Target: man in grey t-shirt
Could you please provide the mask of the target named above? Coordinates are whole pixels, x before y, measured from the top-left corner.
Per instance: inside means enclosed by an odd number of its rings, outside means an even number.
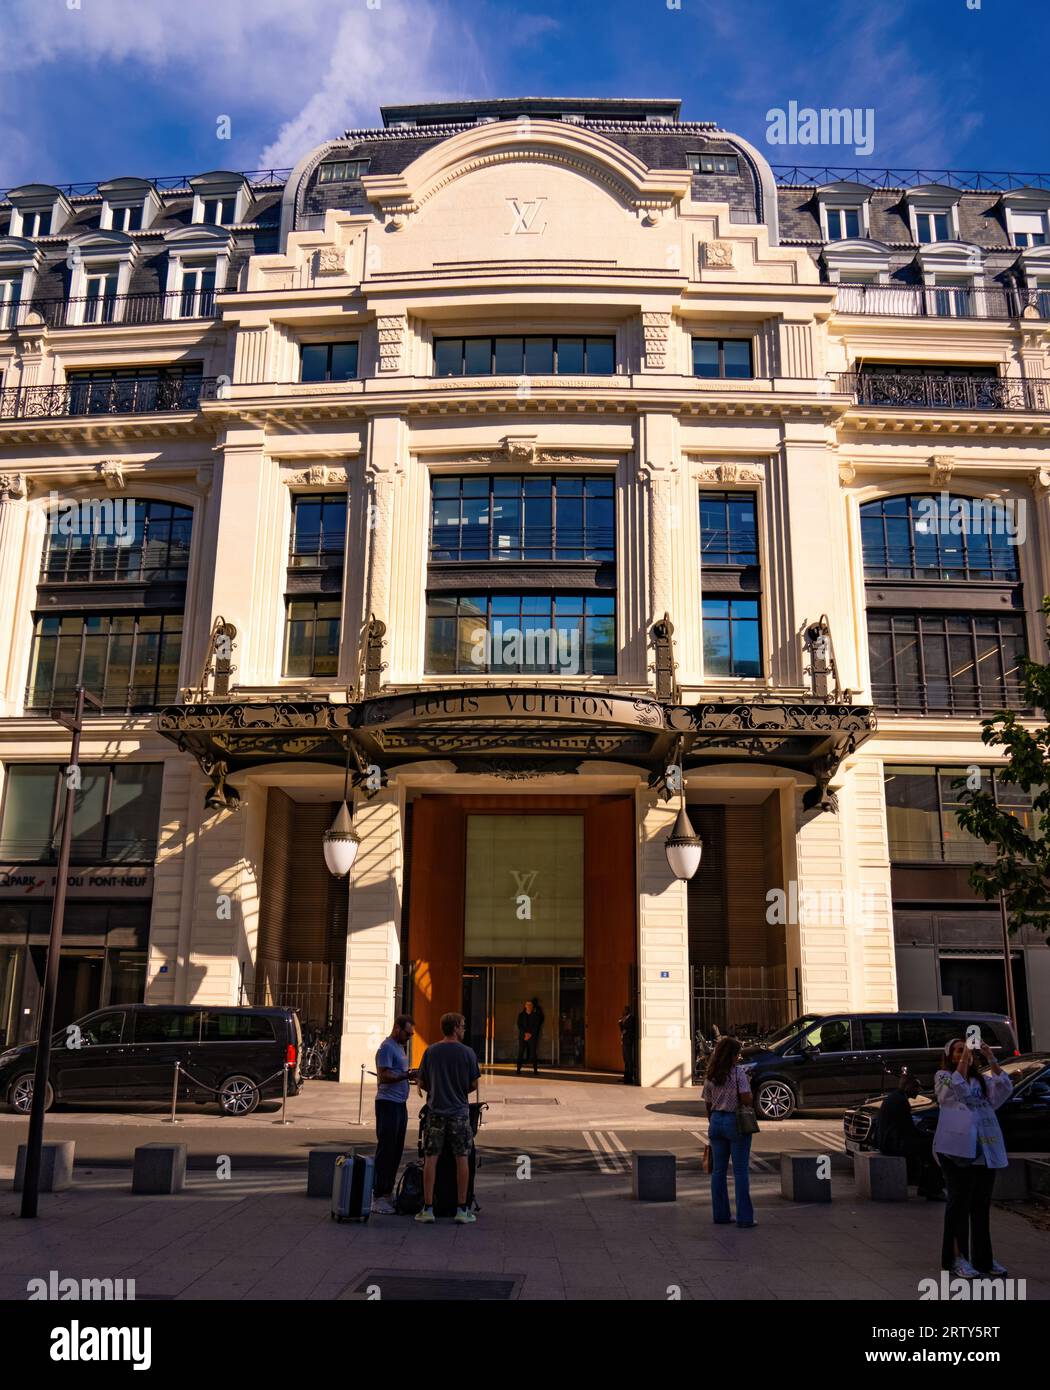
[[[476,1221],[475,1213],[468,1210],[469,1156],[473,1139],[469,1116],[469,1095],[477,1089],[480,1071],[476,1055],[463,1041],[466,1024],[463,1014],[447,1013],[441,1019],[442,1039],[427,1048],[420,1063],[418,1081],[428,1098],[423,1184],[424,1188],[424,1208],[414,1217],[417,1222],[434,1223],[433,1198],[438,1158],[447,1142],[456,1159],[458,1208],[454,1220],[461,1225]]]

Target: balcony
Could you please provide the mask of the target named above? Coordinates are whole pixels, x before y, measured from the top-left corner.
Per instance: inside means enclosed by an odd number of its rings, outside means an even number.
[[[957,287],[898,284],[849,284],[839,283],[836,308],[842,313],[908,318],[1016,319],[1023,316],[1050,319],[1050,289],[1009,289],[1001,286]]]
[[[879,714],[895,714],[905,716],[954,717],[981,717],[994,715],[1004,710],[1010,710],[1022,714],[1026,713],[1022,691],[1019,683],[1012,681],[990,683],[985,685],[946,681],[942,679],[898,684],[874,680],[872,684],[872,703]]]
[[[19,421],[167,412],[196,412],[201,401],[216,399],[218,377],[120,378],[0,390],[0,420]]]
[[[858,406],[892,409],[904,409],[1042,412],[1050,412],[1050,379],[1038,380],[1008,377],[982,377],[959,374],[931,375],[867,371],[834,374],[835,390],[850,395]]]
[[[216,290],[188,290],[182,291],[97,296],[62,299],[44,299],[0,304],[0,332],[23,327],[39,318],[50,331],[85,327],[146,325],[170,321],[208,320],[216,316]]]

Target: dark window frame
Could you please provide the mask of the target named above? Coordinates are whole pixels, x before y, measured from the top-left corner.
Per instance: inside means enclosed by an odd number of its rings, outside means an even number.
[[[616,675],[618,660],[617,600],[615,593],[551,590],[508,592],[504,590],[464,593],[428,592],[425,619],[424,670],[426,675],[495,674],[566,674],[561,666],[551,663],[544,667],[527,665],[460,663],[460,624],[471,622],[491,633],[495,621],[499,621],[504,630],[513,628],[525,632],[531,624],[528,620],[547,619],[544,631],[558,630],[557,602],[571,600],[580,606],[579,615],[561,613],[561,618],[577,617],[576,629],[579,635],[580,669],[571,675]],[[587,624],[611,619],[612,637],[608,663],[587,663]],[[431,636],[437,623],[453,623],[455,633],[449,665],[437,665],[432,658],[436,645]],[[525,613],[525,605],[530,600],[538,604],[546,599],[550,606],[547,613]],[[483,600],[486,606],[483,614],[471,610],[461,611],[460,604]],[[493,600],[508,607],[506,611],[493,613]],[[593,612],[595,604],[608,605],[608,611]],[[431,611],[437,602],[446,606],[443,611]],[[508,606],[517,599],[517,612],[511,612]],[[455,604],[452,613],[446,607]]]
[[[1023,613],[994,613],[867,608],[869,656],[874,704],[893,713],[974,717],[991,714],[1008,707],[1018,708],[1021,698],[1020,664],[1027,651],[1027,632]],[[989,635],[978,630],[981,623],[994,625],[996,641],[992,651],[982,653],[979,637]],[[909,647],[914,647],[916,671],[914,680],[901,675]],[[1008,667],[1006,639],[1019,639],[1020,653],[1014,665]],[[979,678],[988,674],[990,657],[995,656],[998,670],[995,682]],[[892,679],[877,678],[876,671],[889,668]],[[968,646],[965,666],[959,666],[964,641]],[[1012,632],[1004,630],[1009,623],[1017,629]],[[963,677],[970,672],[974,677],[964,682]]]
[[[103,772],[106,776],[102,815],[102,832],[99,852],[87,854],[79,849],[76,835],[73,841],[71,862],[76,865],[82,864],[107,865],[113,864],[150,865],[155,862],[159,844],[160,816],[163,794],[164,762],[149,760],[118,763],[82,763],[81,770],[85,773]],[[9,761],[5,765],[4,789],[0,811],[0,853],[17,862],[53,863],[57,861],[59,840],[64,812],[65,790],[63,775],[66,766],[62,763]],[[17,854],[6,839],[6,821],[13,772],[28,767],[54,769],[54,778],[49,831],[41,842],[45,847],[41,854]],[[153,837],[142,837],[128,848],[140,848],[145,852],[137,854],[113,853],[111,820],[113,812],[113,789],[117,773],[124,773],[133,768],[156,769],[157,823]]]
[[[178,699],[184,630],[184,610],[78,610],[59,612],[35,612],[25,704],[27,714],[71,705],[76,684],[83,679],[85,661],[91,654],[89,643],[105,641],[102,683],[92,685],[92,693],[100,697],[106,712],[138,713],[157,709]],[[114,663],[114,649],[130,638],[128,678],[110,692],[108,675]],[[64,643],[72,642],[77,650],[75,679],[71,685],[57,683]],[[153,647],[157,660],[141,664],[141,671],[153,670],[152,688],[146,699],[133,698],[146,688],[136,675],[141,659]],[[40,688],[38,663],[44,642],[48,644],[51,660],[51,677],[45,688]],[[172,641],[176,648],[174,681],[162,686],[162,671],[169,662]],[[114,619],[128,619],[132,625],[129,632],[114,631]],[[63,625],[70,621],[80,621],[80,633],[63,632]],[[87,625],[98,620],[108,625],[101,631],[93,634]],[[52,634],[44,629],[50,622],[58,622],[58,630]],[[122,690],[123,700],[107,698]],[[156,622],[157,628],[144,626]]]
[[[129,546],[105,544],[114,533],[89,530],[90,544],[86,546],[73,546],[75,535],[84,536],[84,532],[71,533],[59,532],[49,525],[42,553],[39,582],[45,584],[79,585],[97,583],[131,583],[160,578],[184,583],[188,577],[193,540],[194,507],[158,498],[131,497],[118,499],[138,512],[142,508],[143,524],[141,541]],[[172,563],[172,537],[177,523],[187,523],[188,535],[184,552],[184,563]],[[88,557],[87,574],[70,573],[71,563],[86,553]],[[159,543],[163,552],[163,562],[156,563],[156,552],[151,550]],[[110,573],[100,573],[110,558],[116,561]],[[68,543],[56,546],[56,538]],[[161,531],[166,531],[166,539],[160,539]],[[136,555],[140,558],[137,564],[131,563]],[[54,562],[64,556],[63,564]]]
[[[542,474],[465,473],[432,475],[428,563],[472,562],[480,565],[537,561],[551,564],[581,562],[616,563],[616,481],[611,473],[597,474],[556,473]],[[483,551],[465,550],[467,501],[481,499],[481,484],[485,485],[487,545]],[[457,536],[455,542],[439,545],[435,543],[436,513],[440,502],[449,500],[448,485],[456,484],[458,508]],[[580,483],[578,498],[583,521],[580,530],[569,532],[575,541],[559,548],[559,501],[569,511],[578,494],[566,484]],[[550,545],[527,545],[530,535],[528,515],[530,501],[548,507]],[[496,518],[497,504],[501,498],[517,507],[517,544],[501,547],[495,543],[506,532]],[[603,528],[592,531],[588,524],[588,513],[612,506],[611,532],[606,536]],[[602,484],[601,491],[587,487],[596,481]],[[508,482],[518,484],[513,494],[507,487]],[[454,523],[442,523],[442,533]],[[539,484],[550,485],[541,493]]]
[[[616,334],[578,332],[578,333],[463,335],[436,336],[433,342],[433,360],[434,376],[441,377],[504,375],[518,376],[539,375],[571,375],[578,372],[582,375],[615,376],[617,365]],[[552,343],[552,367],[538,372],[528,370],[528,344],[548,341]],[[559,368],[559,341],[582,341],[584,367]],[[520,341],[522,348],[520,366],[496,369],[497,343],[506,344]],[[468,344],[479,345],[487,341],[489,345],[489,368],[483,371],[467,370]],[[611,345],[612,365],[610,371],[596,370],[589,365],[590,343]],[[458,371],[438,372],[439,349],[456,343],[460,345],[460,367]]]
[[[954,809],[960,802],[952,786],[953,781],[966,778],[971,764],[902,764],[886,763],[883,770],[883,793],[887,819],[887,836],[891,864],[971,864],[975,862],[991,862],[995,857],[995,847],[969,836],[958,824]],[[908,847],[919,845],[924,852],[927,844],[896,837],[893,832],[894,811],[909,809],[897,806],[886,797],[885,787],[888,782],[899,777],[925,778],[930,783],[936,804],[939,853],[908,853]],[[994,774],[1000,769],[980,764],[981,789],[991,790],[997,806],[1014,814],[1031,810],[1031,805],[1004,799],[1011,789],[1003,785]],[[1034,833],[1032,820],[1018,816],[1029,833]]]
[[[286,595],[285,606],[282,676],[287,679],[302,679],[337,680],[342,636],[342,590],[337,595],[323,595],[307,593]],[[309,630],[310,638],[310,650],[309,669],[303,672],[290,670],[291,640],[293,624],[305,623]],[[332,655],[333,669],[329,671],[318,671],[318,628],[321,623],[331,623],[334,619],[335,649]],[[293,606],[311,606],[314,611],[309,619],[293,616]],[[321,605],[330,605],[336,609],[336,613],[322,616],[318,611]]]
[[[291,501],[291,522],[289,536],[288,564],[291,569],[306,567],[343,567],[345,563],[349,495],[344,491],[293,494]],[[307,548],[300,543],[299,528],[299,508],[310,504],[319,505],[321,509],[317,533],[318,543],[316,548]],[[342,526],[332,530],[333,537],[337,535],[341,538],[338,547],[326,545],[325,512],[329,505],[342,513]]]
[[[299,381],[308,383],[358,380],[359,376],[360,358],[360,345],[357,338],[322,342],[300,342],[300,366]],[[308,377],[304,376],[305,361],[303,352],[308,349],[318,350],[322,348],[326,350],[326,362],[324,376]],[[333,351],[340,348],[353,348],[353,371],[348,375],[332,376]]]
[[[860,506],[862,556],[866,581],[899,580],[936,585],[956,581],[1018,584],[1022,578],[1018,546],[998,553],[1013,556],[1010,567],[996,564],[996,551],[991,544],[991,537],[979,532],[934,533],[928,543],[933,547],[938,561],[936,565],[919,565],[916,558],[922,547],[916,541],[919,503],[934,501],[941,506],[941,497],[932,493],[905,493],[876,498]],[[891,564],[891,528],[895,522],[905,522],[908,530],[908,561],[906,565]],[[978,540],[986,542],[987,564],[971,564],[971,551]],[[962,565],[945,564],[942,559],[952,551],[948,542],[957,543],[962,555]],[[948,494],[949,509],[956,500],[969,504],[989,500],[969,497],[961,494]],[[881,530],[881,543],[877,543],[878,558],[869,557],[870,536]],[[929,573],[934,568],[940,571],[939,576]]]
[[[371,157],[326,160],[318,165],[317,178],[318,185],[324,185],[357,182],[368,172]],[[327,173],[339,169],[339,173]],[[346,172],[352,168],[354,172]]]
[[[690,152],[687,156],[687,162],[691,172],[700,175],[714,175],[726,177],[736,177],[740,174],[739,155],[730,153]],[[716,167],[724,163],[724,168]]]

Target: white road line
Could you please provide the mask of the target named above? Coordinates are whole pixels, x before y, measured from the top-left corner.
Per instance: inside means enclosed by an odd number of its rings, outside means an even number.
[[[584,1131],[584,1137],[594,1156],[600,1170],[605,1173],[618,1173],[620,1170],[618,1157],[614,1157],[610,1154],[603,1134],[599,1131],[594,1132]]]
[[[802,1135],[825,1147],[845,1151],[845,1138],[832,1131],[803,1130]]]
[[[626,1159],[630,1159],[630,1152],[615,1133],[609,1130],[608,1135],[609,1139]]]
[[[707,1131],[690,1131],[691,1135],[701,1141],[701,1143],[707,1143],[709,1137]]]
[[[777,1171],[769,1160],[751,1154],[750,1162],[750,1166],[759,1172],[770,1173]]]
[[[612,1171],[617,1173],[629,1171],[630,1166],[627,1150],[612,1131],[606,1132],[596,1132],[598,1140],[605,1148]]]

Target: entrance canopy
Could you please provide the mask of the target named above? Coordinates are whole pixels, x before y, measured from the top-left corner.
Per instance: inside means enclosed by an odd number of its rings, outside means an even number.
[[[804,698],[796,700],[710,701],[694,706],[592,688],[513,687],[420,688],[352,702],[219,699],[169,706],[158,714],[158,731],[195,757],[213,784],[207,805],[233,807],[239,798],[225,783],[229,776],[275,761],[309,761],[343,766],[349,753],[358,783],[376,766],[384,776],[401,765],[430,760],[452,763],[458,772],[492,775],[513,780],[585,771],[588,761],[633,764],[659,786],[669,763],[680,763],[685,770],[733,760],[791,768],[812,776],[817,784],[806,793],[803,804],[834,809],[828,786],[840,763],[876,728],[871,708]]]

